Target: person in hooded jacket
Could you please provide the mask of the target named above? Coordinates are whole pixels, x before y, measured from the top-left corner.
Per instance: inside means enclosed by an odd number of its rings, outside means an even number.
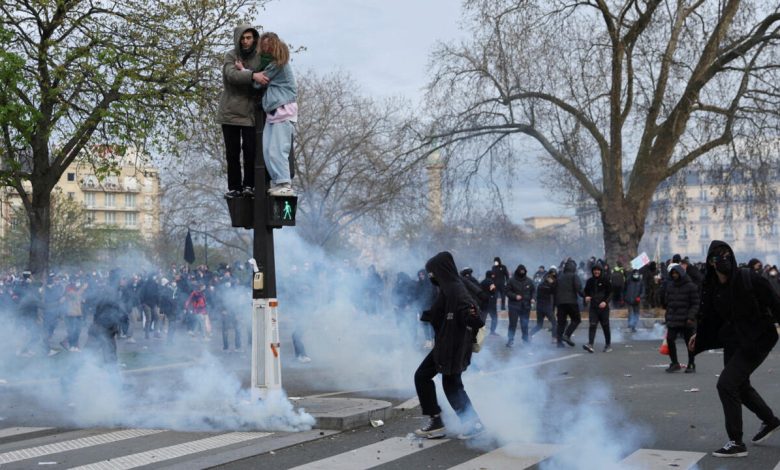
[[[556,335],[558,348],[564,347],[564,342],[573,348],[576,344],[571,340],[571,336],[574,332],[581,321],[581,317],[579,309],[579,297],[583,297],[581,280],[577,272],[577,265],[574,260],[568,259],[563,267],[563,273],[559,276],[555,293],[555,301],[557,309],[557,330]]]
[[[484,291],[478,280],[473,277],[473,269],[467,267],[460,271],[461,279],[474,300],[476,305],[479,306],[482,316],[482,320],[485,321],[487,313],[481,309],[490,296],[490,293]]]
[[[712,349],[723,348],[724,368],[718,378],[717,389],[724,413],[726,430],[729,441],[721,448],[713,452],[714,457],[745,457],[748,453],[743,438],[742,405],[753,412],[763,422],[758,432],[752,439],[753,444],[763,443],[780,425],[780,420],[750,383],[750,376],[764,361],[778,340],[778,335],[775,325],[780,319],[780,299],[774,295],[766,279],[754,272],[738,269],[734,253],[730,246],[723,241],[715,240],[710,244],[707,256],[707,266],[701,294],[701,303],[695,332],[687,346],[696,353]]]
[[[601,265],[597,263],[591,269],[592,277],[587,280],[584,290],[585,300],[589,305],[589,342],[582,348],[590,353],[594,353],[593,346],[598,325],[601,325],[605,339],[605,343],[604,352],[611,352],[611,332],[609,322],[609,307],[612,290],[611,284],[609,279],[605,274]]]
[[[682,265],[675,265],[671,267],[670,277],[663,287],[662,301],[666,309],[665,319],[667,328],[667,341],[671,363],[666,372],[675,372],[681,370],[677,355],[676,340],[681,335],[685,340],[686,345],[693,334],[700,301],[699,296],[699,288],[687,275],[685,269]],[[686,374],[695,372],[694,354],[689,350]]]
[[[543,329],[545,318],[549,319],[551,326],[552,341],[557,343],[557,327],[554,313],[555,293],[557,285],[557,270],[551,269],[544,276],[541,283],[537,286],[536,293],[536,301],[537,321],[536,325],[530,333],[531,337]]]
[[[240,24],[234,30],[233,41],[234,47],[225,53],[222,68],[223,87],[217,115],[217,122],[221,125],[225,146],[228,180],[228,191],[225,196],[229,198],[241,196],[243,190],[247,196],[254,196],[254,164],[256,144],[255,125],[255,106],[257,91],[253,86],[253,71],[261,70],[261,56],[259,44],[260,33],[249,24]],[[243,179],[242,177],[241,158],[243,154]]]
[[[497,294],[501,305],[500,310],[506,310],[506,285],[509,278],[509,273],[507,268],[501,261],[500,257],[496,256],[494,259],[492,270],[495,275],[495,280],[497,288]]]
[[[92,349],[96,349],[105,364],[117,364],[117,348],[116,339],[120,332],[122,317],[127,314],[124,308],[124,304],[120,299],[119,291],[120,273],[115,270],[110,273],[107,286],[97,295],[93,320],[88,332],[87,346]]]
[[[780,281],[778,269],[776,265],[770,267],[765,276],[773,290],[780,297]]]
[[[508,337],[506,347],[513,347],[518,320],[520,321],[522,338],[524,343],[529,343],[529,325],[532,299],[534,298],[535,288],[532,280],[527,275],[527,271],[524,265],[519,264],[507,285],[507,290],[509,317]]]
[[[414,432],[417,436],[429,438],[439,438],[445,436],[445,426],[441,418],[441,410],[438,403],[433,378],[438,374],[442,374],[442,385],[448,401],[466,429],[458,438],[471,438],[483,432],[483,426],[478,417],[464,388],[461,375],[468,367],[471,361],[472,349],[477,330],[484,325],[470,295],[459,276],[453,257],[449,252],[440,252],[426,262],[426,270],[431,282],[438,287],[438,295],[432,307],[423,313],[421,320],[431,324],[435,333],[435,342],[432,350],[423,360],[414,374],[415,385],[423,414],[430,418],[426,425]]]
[[[480,306],[483,316],[483,322],[489,316],[491,320],[490,327],[490,335],[497,336],[496,330],[498,322],[496,298],[497,294],[497,286],[495,280],[495,274],[491,269],[485,272],[485,278],[480,283],[481,288],[488,296],[487,300]]]
[[[628,316],[627,325],[629,330],[634,334],[637,330],[637,326],[640,316],[640,308],[642,300],[644,296],[644,282],[641,274],[639,270],[634,269],[628,277],[625,285],[623,298],[628,307]]]

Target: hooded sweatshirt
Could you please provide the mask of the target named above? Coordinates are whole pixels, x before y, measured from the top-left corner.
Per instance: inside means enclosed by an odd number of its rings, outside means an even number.
[[[582,288],[582,284],[580,278],[577,274],[577,264],[572,260],[568,260],[565,264],[563,272],[558,279],[555,298],[557,305],[578,304],[578,297],[583,297]]]
[[[686,271],[681,265],[676,265],[671,270],[680,276],[676,281],[670,276],[669,280],[665,283],[665,290],[663,299],[666,310],[665,319],[668,327],[678,328],[687,326],[688,321],[695,322],[696,317],[699,309],[699,290],[695,283],[687,276]]]
[[[587,280],[584,290],[585,297],[591,297],[590,304],[590,309],[593,310],[600,309],[599,304],[602,302],[608,303],[606,308],[610,307],[608,306],[612,292],[611,283],[603,267],[597,263],[592,267],[591,271],[592,275],[596,270],[600,270],[600,274],[598,278],[594,275]]]
[[[780,300],[772,291],[768,281],[755,272],[742,273],[738,267],[733,251],[727,243],[715,239],[708,249],[706,271],[703,283],[696,335],[696,353],[726,346],[735,347],[758,353],[766,352],[772,349],[779,338],[774,323],[780,321]],[[715,267],[709,263],[715,253],[724,249],[730,254],[730,267],[731,271],[725,284],[720,282]]]
[[[510,308],[515,307],[527,309],[531,309],[531,302],[534,297],[535,289],[533,282],[527,275],[527,270],[524,265],[520,264],[516,269],[507,286],[507,294]],[[517,300],[518,294],[522,299]]]
[[[441,252],[427,261],[426,270],[438,284],[439,293],[430,310],[424,312],[420,320],[430,322],[435,332],[435,341],[432,353],[438,372],[448,376],[465,371],[470,363],[473,343],[478,329],[484,325],[471,297],[461,280],[451,254],[447,252]]]
[[[257,40],[259,36],[258,31],[248,24],[240,24],[234,30],[234,48],[226,52],[224,56],[222,69],[223,87],[217,114],[217,122],[224,125],[245,126],[255,126],[256,91],[253,87],[252,70],[260,70],[261,60],[259,52],[256,48],[242,58],[240,39],[244,32],[251,31]],[[238,70],[235,66],[235,61],[240,59],[243,61],[246,70]]]

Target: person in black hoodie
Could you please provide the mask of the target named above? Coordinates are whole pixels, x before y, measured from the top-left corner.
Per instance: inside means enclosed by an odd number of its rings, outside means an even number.
[[[607,276],[603,275],[603,270],[601,264],[595,264],[591,269],[592,277],[588,279],[584,290],[585,300],[589,305],[589,342],[582,348],[590,353],[594,353],[593,347],[597,328],[600,323],[605,339],[605,343],[604,352],[611,352],[611,334],[609,322],[609,306],[612,289],[610,282]]]
[[[448,401],[467,429],[458,438],[471,438],[483,431],[483,426],[479,419],[463,386],[461,375],[468,367],[471,361],[472,349],[477,330],[484,325],[470,295],[459,276],[453,257],[449,252],[440,252],[426,262],[426,270],[432,283],[439,288],[438,296],[431,308],[423,313],[421,320],[431,324],[435,333],[435,342],[432,350],[420,364],[414,376],[415,385],[423,414],[430,417],[429,423],[414,432],[417,436],[429,438],[439,438],[445,436],[445,427],[440,415],[441,411],[437,401],[434,378],[438,374],[442,374],[442,385]]]
[[[664,284],[662,298],[663,305],[667,308],[665,318],[667,329],[667,341],[671,363],[665,372],[675,372],[681,370],[677,355],[676,340],[678,336],[682,336],[687,344],[693,334],[700,301],[699,296],[699,288],[687,275],[685,269],[682,265],[674,265],[671,269],[669,280]],[[686,374],[695,372],[694,354],[689,350]]]
[[[581,321],[581,317],[579,307],[579,297],[583,297],[581,280],[577,272],[577,263],[569,258],[564,265],[563,272],[559,277],[556,287],[555,296],[555,301],[557,308],[557,344],[559,348],[564,346],[564,342],[573,348],[576,344],[571,340],[571,336]],[[571,322],[567,324],[569,318]]]
[[[551,329],[553,342],[557,342],[557,327],[554,313],[555,293],[557,285],[557,273],[554,269],[550,269],[543,277],[536,290],[536,301],[537,321],[536,325],[530,333],[533,336],[544,328],[544,322],[545,318],[549,319],[551,325]]]
[[[727,243],[716,240],[710,244],[707,256],[707,267],[702,289],[701,302],[696,331],[687,345],[696,353],[712,349],[723,348],[724,368],[719,377],[717,384],[718,394],[723,407],[726,430],[729,440],[723,447],[713,452],[714,457],[747,457],[747,450],[742,438],[742,404],[762,419],[762,425],[751,441],[757,444],[766,440],[780,425],[780,421],[750,383],[750,376],[764,361],[778,340],[775,323],[780,321],[780,299],[774,295],[767,281],[757,273],[739,269],[732,249]]]
[[[514,339],[518,321],[520,320],[522,339],[524,343],[529,343],[529,327],[531,304],[535,292],[535,288],[531,279],[527,277],[527,271],[524,265],[520,264],[515,271],[507,286],[507,296],[509,300],[508,306],[509,314],[508,340],[506,346],[511,348],[514,343]]]
[[[104,364],[117,365],[117,348],[116,339],[120,332],[122,317],[127,314],[120,298],[119,290],[120,274],[118,270],[113,270],[109,275],[108,284],[97,296],[93,321],[88,331],[88,347],[99,353]]]
[[[483,291],[488,294],[488,298],[481,307],[484,322],[489,315],[491,320],[490,327],[490,335],[497,335],[496,330],[498,322],[496,301],[497,289],[495,281],[495,276],[492,270],[490,270],[485,272],[485,278],[479,283]]]
[[[506,310],[506,285],[509,278],[508,268],[501,261],[500,257],[496,256],[494,259],[494,263],[492,270],[495,275],[495,280],[501,305],[501,310]]]

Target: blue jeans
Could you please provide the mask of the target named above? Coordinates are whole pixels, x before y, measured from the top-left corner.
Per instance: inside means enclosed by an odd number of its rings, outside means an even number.
[[[628,320],[628,328],[632,330],[636,328],[639,319],[640,313],[640,304],[634,305],[628,305],[628,312],[629,313]]]
[[[271,124],[266,121],[263,132],[263,153],[265,164],[273,184],[291,183],[289,156],[295,131],[294,123],[287,121]]]

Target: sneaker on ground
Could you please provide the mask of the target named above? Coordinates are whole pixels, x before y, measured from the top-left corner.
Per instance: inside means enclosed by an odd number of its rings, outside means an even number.
[[[575,344],[571,339],[569,336],[566,336],[562,338],[563,343],[564,342],[571,347],[574,347],[575,345]]]
[[[508,348],[512,348],[514,344],[514,342],[513,340],[509,340],[506,344],[507,349]]]
[[[80,352],[80,350],[79,348],[74,346],[75,347],[71,347],[67,350],[70,352]]]
[[[583,349],[592,354],[593,352],[594,354],[594,350],[591,344],[585,344],[581,346]]]
[[[268,190],[268,194],[272,196],[295,196],[296,194],[290,185],[282,184]]]
[[[297,357],[298,362],[304,363],[308,363],[312,361],[312,360],[309,356],[303,355],[301,355]]]
[[[136,343],[136,340],[132,337],[127,337],[129,338],[125,341],[128,343],[129,343],[133,344]]]
[[[770,437],[772,433],[776,431],[780,426],[780,418],[776,417],[769,423],[762,423],[759,431],[751,440],[754,444],[758,444],[763,442]]]
[[[229,199],[236,198],[241,196],[241,191],[236,190],[232,190],[225,193],[224,197],[227,199]]]
[[[743,443],[738,443],[734,441],[729,441],[721,448],[711,453],[715,457],[723,458],[746,457],[748,454],[746,447]]]
[[[605,353],[609,353],[613,351],[613,348],[612,350],[611,346],[608,345],[604,347],[603,352]]]
[[[485,430],[484,425],[478,421],[472,425],[465,431],[457,436],[460,440],[470,439],[478,436],[482,434]]]
[[[427,424],[414,432],[416,436],[431,439],[444,437],[446,435],[445,428],[444,424],[440,416],[432,416]]]
[[[51,357],[56,355],[60,352],[59,350],[51,349],[48,352],[48,356]]]
[[[685,373],[695,373],[696,371],[696,369],[695,364],[688,364],[684,372]]]
[[[674,363],[669,366],[669,367],[665,369],[666,372],[671,373],[676,372],[681,370],[681,367],[679,363]]]
[[[255,191],[253,187],[245,187],[244,189],[243,187],[242,195],[245,197],[254,197]]]

